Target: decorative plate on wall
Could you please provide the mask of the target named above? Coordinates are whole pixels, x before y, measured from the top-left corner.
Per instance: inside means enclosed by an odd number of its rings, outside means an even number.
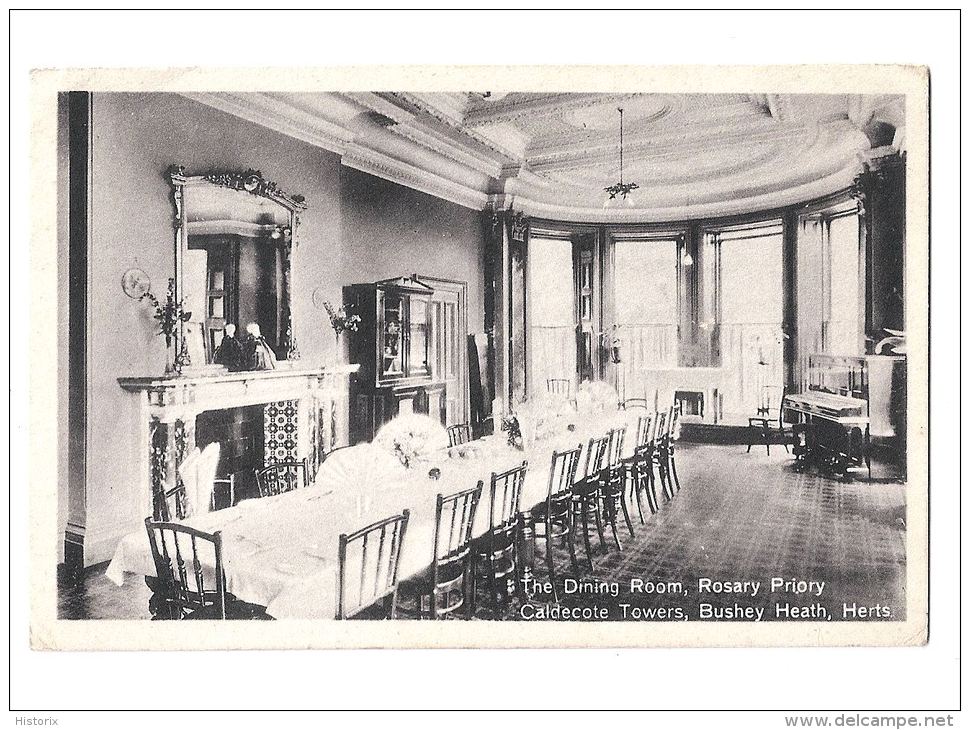
[[[150,290],[151,284],[150,278],[145,271],[138,268],[132,268],[125,272],[122,277],[122,287],[125,294],[134,299],[139,299]]]

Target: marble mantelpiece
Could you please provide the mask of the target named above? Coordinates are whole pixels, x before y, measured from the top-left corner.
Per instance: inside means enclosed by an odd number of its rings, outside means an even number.
[[[318,367],[284,367],[268,371],[219,372],[196,375],[165,375],[117,378],[119,385],[132,396],[137,428],[130,445],[136,456],[139,501],[130,511],[133,519],[141,519],[150,514],[158,517],[164,493],[177,484],[179,466],[195,445],[195,419],[201,413],[247,406],[264,405],[264,457],[266,462],[307,459],[312,477],[323,454],[347,442],[349,377],[360,368],[357,364]]]

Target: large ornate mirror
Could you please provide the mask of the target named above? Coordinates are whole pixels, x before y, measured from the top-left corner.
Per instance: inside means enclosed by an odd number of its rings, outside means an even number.
[[[231,172],[218,171],[199,175],[186,175],[182,166],[172,166],[168,171],[175,211],[175,275],[177,295],[191,316],[181,327],[176,345],[178,368],[212,365],[228,326],[233,325],[241,337],[254,322],[279,361],[299,358],[291,315],[290,266],[300,213],[307,208],[302,196],[285,194],[276,184],[264,179],[259,171]]]

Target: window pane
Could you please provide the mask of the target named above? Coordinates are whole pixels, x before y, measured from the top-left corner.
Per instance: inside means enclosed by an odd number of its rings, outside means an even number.
[[[217,318],[224,318],[224,298],[220,296],[210,297],[210,317]]]
[[[833,219],[829,226],[830,246],[830,307],[826,347],[831,354],[853,355],[861,354],[859,331],[859,267],[858,244],[858,216],[850,215]]]
[[[528,368],[531,394],[545,394],[547,380],[553,378],[574,378],[576,371],[576,339],[572,245],[570,241],[533,237],[529,240],[527,280],[527,309],[529,326],[528,353]]]
[[[618,323],[629,325],[676,325],[677,321],[677,242],[673,240],[657,241],[617,241],[615,249],[616,313]]]
[[[716,342],[720,352],[723,416],[726,423],[745,424],[767,397],[778,399],[784,378],[782,319],[783,291],[782,234],[778,225],[774,231],[754,226],[749,230],[731,230],[706,251],[713,256],[719,247],[719,277],[713,283],[720,306]]]

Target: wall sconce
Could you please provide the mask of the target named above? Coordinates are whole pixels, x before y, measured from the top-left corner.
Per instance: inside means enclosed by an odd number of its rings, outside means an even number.
[[[692,266],[694,262],[692,257],[690,253],[685,252],[682,258],[682,264],[686,267]]]
[[[275,240],[284,239],[288,239],[291,234],[291,230],[288,226],[277,225],[271,230],[270,237]]]

